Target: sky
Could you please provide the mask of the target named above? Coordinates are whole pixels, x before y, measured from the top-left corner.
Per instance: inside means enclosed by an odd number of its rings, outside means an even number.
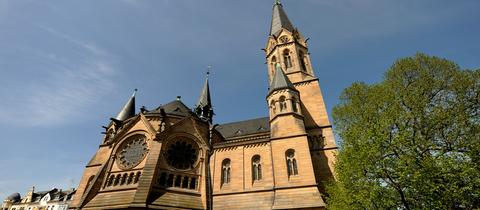
[[[207,66],[212,65],[210,85],[215,114],[215,124],[268,116],[265,98],[268,86],[264,52],[260,50],[265,47],[270,26],[273,0],[88,0],[76,1],[54,0],[0,0],[0,201],[15,191],[23,196],[33,186],[40,190],[77,187],[85,166],[97,149],[102,139],[102,126],[118,113],[133,91],[137,87],[137,108],[143,105],[148,109],[153,109],[180,96],[185,104],[192,107],[198,99],[204,80]],[[455,61],[462,69],[476,69],[480,67],[480,1],[476,0],[282,0],[284,7],[290,19],[305,37],[310,37],[309,50],[316,75],[319,79],[328,112],[337,104],[342,90],[357,81],[372,83],[381,81],[384,73],[396,59],[421,52]]]

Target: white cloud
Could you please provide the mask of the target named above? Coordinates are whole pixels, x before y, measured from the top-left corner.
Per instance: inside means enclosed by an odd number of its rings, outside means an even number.
[[[47,52],[47,49],[27,49],[33,56],[40,57],[44,64],[40,69],[44,69],[45,78],[39,78],[30,84],[25,86],[25,89],[16,91],[14,100],[8,100],[0,104],[0,123],[16,124],[26,126],[46,126],[62,124],[82,119],[86,111],[95,104],[104,96],[112,91],[115,86],[111,78],[118,74],[118,70],[114,68],[113,56],[106,50],[95,44],[82,41],[62,32],[47,27],[41,26],[47,31],[57,40],[59,39],[71,47],[76,53],[82,55],[70,58],[68,53],[62,52],[57,53]]]

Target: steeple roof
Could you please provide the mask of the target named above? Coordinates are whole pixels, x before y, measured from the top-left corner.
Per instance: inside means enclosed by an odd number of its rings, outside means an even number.
[[[205,83],[200,96],[197,104],[194,111],[201,118],[209,122],[212,122],[213,114],[213,107],[212,107],[210,94],[209,87],[209,82],[208,75],[209,77],[209,72],[207,72],[207,76],[205,80]]]
[[[115,119],[122,121],[123,121],[131,117],[135,116],[135,96],[137,89],[135,89],[133,94],[124,106]]]
[[[203,88],[197,104],[197,106],[203,107],[207,106],[211,106],[211,100],[209,88],[209,85],[208,76],[205,81],[204,86]]]
[[[281,66],[278,62],[276,65],[276,70],[271,82],[270,87],[270,93],[276,90],[288,88],[295,90],[294,86],[288,78],[284,73],[282,69],[281,70]]]
[[[270,35],[273,35],[278,36],[282,29],[283,28],[293,32],[294,28],[294,27],[283,8],[283,7],[279,0],[276,0],[276,1],[273,7],[273,11],[272,20],[271,24]]]

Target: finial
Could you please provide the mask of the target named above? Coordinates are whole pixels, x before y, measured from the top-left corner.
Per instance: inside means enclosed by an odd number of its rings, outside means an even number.
[[[206,71],[207,79],[209,77],[211,68],[212,68],[212,65],[208,65],[207,68],[207,73]]]
[[[281,5],[281,4],[280,0],[275,0],[275,4],[277,5]]]
[[[175,100],[180,101],[181,100],[181,96],[177,96],[177,99]]]
[[[132,97],[135,97],[136,93],[138,90],[139,89],[135,88],[133,93]]]

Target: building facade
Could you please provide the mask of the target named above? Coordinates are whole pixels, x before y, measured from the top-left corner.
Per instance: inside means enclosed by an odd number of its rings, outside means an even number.
[[[70,209],[324,209],[324,185],[326,181],[333,179],[333,166],[337,149],[318,80],[311,65],[307,41],[289,19],[280,2],[276,1],[273,7],[272,22],[265,50],[269,84],[270,84],[266,100],[269,110],[268,117],[254,119],[218,125],[212,125],[213,108],[211,104],[208,80],[206,80],[197,106],[190,109],[178,99],[152,110],[141,108],[139,113],[135,112],[135,94],[131,97],[117,116],[105,128],[105,134],[96,153],[88,163],[71,205]]]
[[[54,189],[47,191],[40,191],[36,192],[35,187],[31,187],[33,188],[22,198],[19,193],[14,193],[5,199],[2,204],[1,210],[67,210],[74,194],[76,193],[75,189],[63,190],[54,188]]]

